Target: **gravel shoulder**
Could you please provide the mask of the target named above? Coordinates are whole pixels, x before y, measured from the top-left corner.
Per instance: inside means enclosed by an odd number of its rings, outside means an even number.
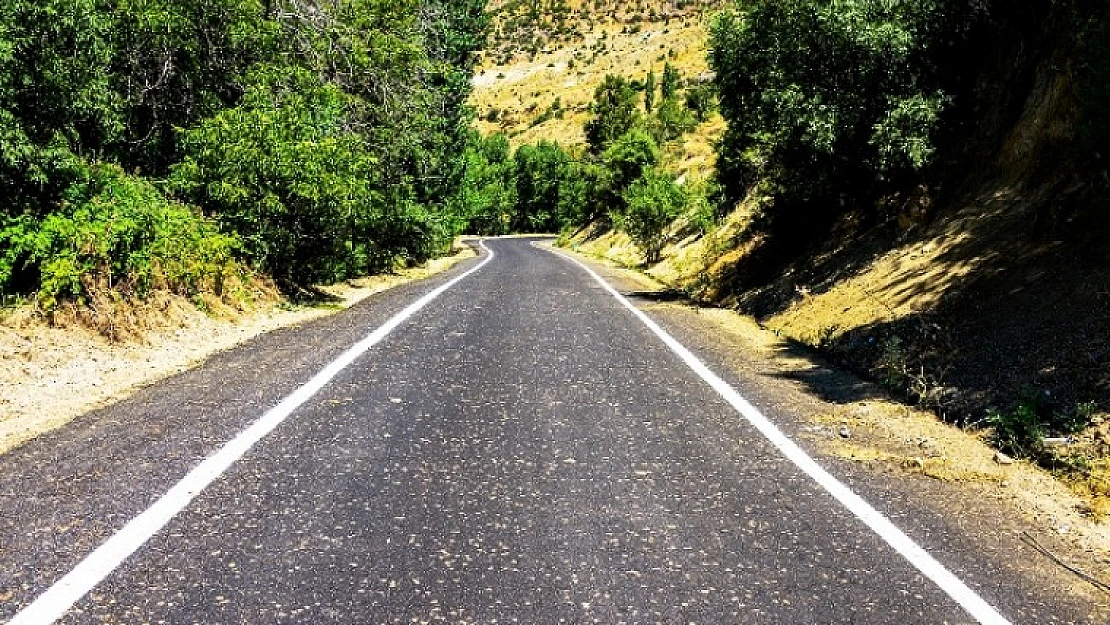
[[[460,246],[453,255],[431,261],[424,266],[350,281],[322,289],[336,299],[326,305],[300,306],[277,300],[245,312],[229,311],[203,312],[184,299],[168,301],[155,327],[142,336],[117,343],[81,326],[55,327],[24,311],[9,312],[0,323],[0,411],[0,455],[25,442],[64,425],[86,412],[115,403],[145,386],[194,367],[210,357],[275,329],[292,327],[344,310],[378,293],[446,271],[458,263],[477,254],[468,246]]]

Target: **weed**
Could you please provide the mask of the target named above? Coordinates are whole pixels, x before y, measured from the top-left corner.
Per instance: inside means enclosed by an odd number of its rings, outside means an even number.
[[[1074,410],[1069,411],[1057,412],[1053,415],[1052,425],[1063,433],[1068,434],[1073,434],[1081,431],[1090,425],[1097,410],[1097,403],[1092,401],[1078,403]]]
[[[1015,456],[1028,458],[1038,456],[1043,450],[1043,440],[1045,429],[1038,408],[1033,402],[1024,401],[1011,411],[1005,411],[993,408],[989,410],[986,422],[993,430],[992,438],[995,445],[1004,452]]]

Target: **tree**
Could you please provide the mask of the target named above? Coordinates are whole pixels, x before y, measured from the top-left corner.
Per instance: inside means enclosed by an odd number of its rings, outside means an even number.
[[[105,144],[119,135],[121,125],[116,94],[112,91],[109,72],[112,56],[112,17],[94,0],[9,0],[0,5],[0,216],[30,214],[40,217],[56,207],[64,190],[80,176],[79,153],[97,153]]]
[[[682,105],[676,97],[662,100],[652,121],[651,127],[656,140],[661,143],[672,141],[679,138],[684,134],[695,129],[697,125],[697,121],[691,112]]]
[[[613,219],[618,228],[627,233],[642,250],[647,264],[656,264],[659,260],[661,251],[666,241],[664,234],[667,227],[682,214],[687,202],[686,194],[671,175],[660,172],[654,168],[648,168],[641,177],[634,181],[623,193],[625,209],[614,213]]]
[[[652,69],[648,74],[645,82],[644,93],[644,103],[645,111],[650,114],[653,111],[657,86],[654,72]]]
[[[960,34],[954,25],[976,9],[960,2],[944,2],[942,11],[935,0],[890,3],[873,0],[848,0],[832,3],[815,0],[753,0],[721,16],[712,29],[710,63],[715,72],[721,112],[729,126],[719,148],[719,176],[730,202],[740,199],[753,179],[769,176],[780,189],[778,207],[792,212],[790,223],[818,224],[829,220],[844,202],[829,200],[842,195],[877,197],[904,177],[924,168],[931,160],[934,135],[948,101],[930,55],[949,54]]]
[[[686,90],[685,95],[685,106],[693,115],[697,122],[704,123],[709,117],[716,107],[716,95],[713,84],[709,82],[701,82]]]
[[[680,74],[676,68],[668,62],[664,67],[661,84],[661,95],[663,101],[673,100],[677,98],[680,78]]]
[[[448,247],[474,197],[455,199],[454,194],[473,191],[498,211],[513,203],[510,195],[489,196],[500,187],[489,181],[512,167],[507,144],[470,153],[470,75],[489,20],[481,0],[9,0],[0,7],[0,288],[32,289],[37,266],[57,261],[34,254],[69,254],[73,245],[26,245],[40,233],[84,232],[72,208],[82,198],[95,197],[97,223],[111,230],[116,216],[134,216],[136,208],[146,204],[148,213],[134,223],[204,213],[216,221],[242,259],[290,284],[337,279],[424,258]],[[154,256],[171,248],[141,237],[143,250],[107,245],[109,268],[127,253],[169,265],[173,260]],[[175,197],[156,199],[162,188],[141,177],[168,178]],[[103,179],[120,192],[90,195],[91,181]],[[204,241],[215,240],[210,221],[192,223]],[[469,187],[473,159],[482,160],[476,188]],[[101,274],[78,276],[84,282],[101,280]]]
[[[633,130],[621,136],[618,140],[614,141],[601,157],[602,161],[613,176],[613,186],[619,194],[650,168],[658,164],[660,156],[659,147],[650,135],[640,130]]]
[[[542,141],[535,145],[522,145],[515,154],[517,199],[514,228],[518,232],[556,232],[566,224],[561,220],[577,212],[577,200],[578,188],[571,184],[576,174],[572,158],[560,145],[549,141]]]
[[[246,73],[258,63],[274,61],[280,51],[288,52],[298,38],[282,43],[280,23],[266,19],[256,0],[119,0],[115,15],[113,60],[109,75],[113,88],[119,95],[125,120],[121,140],[111,146],[113,157],[129,168],[155,175],[164,175],[172,163],[179,160],[177,131],[236,104],[244,94]]]
[[[516,208],[516,164],[511,154],[507,137],[501,133],[482,138],[474,131],[464,155],[464,172],[458,188],[448,201],[449,212],[461,223],[453,230],[483,235],[494,235],[507,234],[513,225]]]
[[[638,112],[636,91],[626,79],[613,75],[607,75],[595,91],[594,100],[589,109],[594,116],[585,124],[585,131],[590,151],[595,154],[603,152],[611,142],[633,129],[640,121]]]
[[[397,253],[396,242],[384,237],[390,225],[382,195],[377,186],[377,162],[360,136],[343,129],[347,99],[340,89],[322,82],[307,70],[274,70],[265,74],[237,108],[225,110],[182,135],[186,159],[175,168],[173,180],[182,196],[205,209],[243,239],[244,250],[255,267],[292,284],[328,281],[383,267]]]

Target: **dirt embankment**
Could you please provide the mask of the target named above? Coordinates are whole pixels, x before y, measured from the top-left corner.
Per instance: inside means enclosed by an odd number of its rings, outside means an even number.
[[[276,297],[260,301],[254,309],[242,311],[215,306],[204,312],[187,299],[170,297],[161,298],[158,306],[148,306],[142,325],[147,329],[116,342],[79,324],[50,325],[27,309],[6,312],[0,320],[0,408],[0,454],[66,423],[86,412],[128,396],[138,388],[194,366],[210,356],[269,331],[338,312],[378,292],[438,273],[475,254],[470,247],[460,246],[454,255],[429,262],[426,266],[356,280],[320,289],[328,296],[323,304],[295,305]]]

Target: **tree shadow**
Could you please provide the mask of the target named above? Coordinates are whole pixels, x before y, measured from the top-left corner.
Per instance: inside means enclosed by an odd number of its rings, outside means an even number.
[[[337,304],[341,302],[342,298],[327,292],[315,285],[307,285],[283,280],[276,283],[277,288],[287,300],[292,304],[300,306],[324,306]]]
[[[843,405],[865,400],[885,398],[888,394],[873,383],[863,379],[850,370],[832,365],[811,348],[797,341],[788,339],[783,341],[778,350],[781,354],[792,360],[805,362],[809,366],[791,371],[772,374],[775,378],[789,380],[801,384],[813,394],[825,401]]]
[[[647,290],[627,291],[622,294],[628,299],[659,303],[670,303],[675,302],[692,305],[696,305],[686,292],[677,289],[665,288],[657,291]]]
[[[743,290],[734,296],[739,308],[763,320],[782,312],[805,298],[820,295],[863,273],[874,261],[898,248],[893,257],[886,257],[879,295],[862,289],[858,296],[886,308],[876,321],[841,332],[834,326],[819,347],[823,357],[862,376],[879,380],[913,402],[922,401],[949,420],[963,424],[981,421],[988,406],[1009,407],[1034,394],[1061,411],[1074,410],[1079,403],[1094,401],[1104,410],[1110,406],[1110,247],[1105,246],[1110,226],[1083,198],[1068,197],[1061,185],[1040,185],[1037,193],[998,184],[965,201],[965,208],[928,227],[897,236],[897,228],[885,224],[844,240],[832,235],[826,240],[842,242],[813,246],[779,267],[765,284],[738,283]],[[910,262],[914,246],[940,246],[927,263]],[[1052,202],[1054,219],[1045,221],[1043,205]],[[838,311],[825,311],[835,324]],[[806,373],[798,378],[820,378],[818,374]]]

